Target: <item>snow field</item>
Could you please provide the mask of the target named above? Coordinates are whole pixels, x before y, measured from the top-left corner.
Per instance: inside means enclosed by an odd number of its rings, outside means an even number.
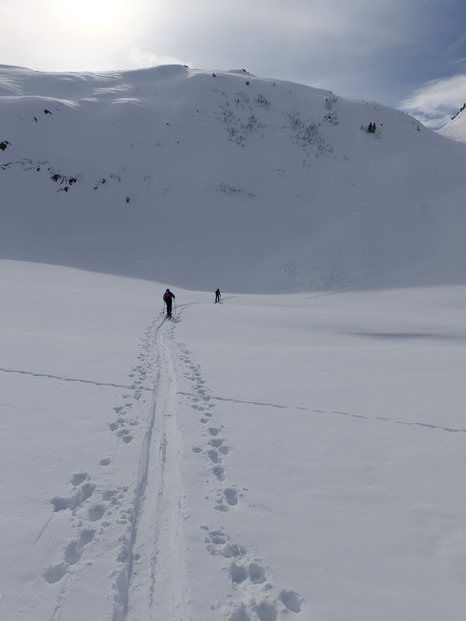
[[[461,376],[466,354],[463,321],[466,294],[463,287],[384,289],[326,295],[260,296],[223,294],[222,304],[214,305],[212,293],[176,290],[176,316],[168,321],[161,313],[161,295],[166,286],[42,265],[2,261],[5,320],[0,331],[0,367],[3,409],[1,492],[3,503],[0,611],[8,620],[20,616],[24,621],[97,618],[124,621],[140,619],[267,621],[320,618],[326,621],[413,618],[437,620],[441,614],[459,621],[464,611],[464,569],[466,565],[465,503],[461,493],[466,428],[463,415],[464,391]]]

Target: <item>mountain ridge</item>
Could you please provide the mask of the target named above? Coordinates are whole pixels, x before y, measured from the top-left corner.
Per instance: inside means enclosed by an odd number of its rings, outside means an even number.
[[[429,131],[408,115],[374,103],[346,100],[331,92],[289,82],[254,77],[245,70],[207,72],[175,64],[131,71],[92,73],[44,73],[0,66],[0,108],[4,121],[0,129],[0,180],[3,198],[0,257],[50,263],[159,281],[193,289],[217,288],[239,292],[277,292],[369,286],[422,273],[431,283],[462,282],[466,257],[461,231],[466,223],[463,202],[466,147]]]
[[[466,105],[465,103],[450,121],[445,126],[438,130],[438,133],[443,136],[466,144],[466,117],[465,113]]]

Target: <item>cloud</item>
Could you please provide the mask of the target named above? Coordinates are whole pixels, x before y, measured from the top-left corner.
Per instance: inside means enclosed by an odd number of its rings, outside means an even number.
[[[82,0],[78,3],[74,0],[16,0],[7,6],[0,6],[0,59],[3,64],[20,65],[33,69],[48,71],[93,71],[131,68],[131,50],[137,47],[137,40],[152,15],[152,10],[147,9],[147,0]],[[123,59],[128,62],[123,67],[116,66]]]
[[[414,70],[406,71],[412,57],[425,59],[424,50],[429,32],[429,50],[432,46],[431,19],[424,16],[424,6],[404,0],[285,0],[196,0],[99,0],[10,0],[0,3],[0,62],[45,71],[96,71],[136,69],[158,64],[179,63],[206,70],[244,68],[258,76],[293,81],[331,90],[344,97],[374,100],[393,106],[411,87]],[[461,36],[454,44],[455,50],[461,43]],[[431,79],[431,73],[420,79]]]
[[[410,114],[415,117],[428,127],[434,129],[438,129],[450,121],[452,116],[457,113],[466,101],[466,75],[460,74],[448,78],[431,81],[414,91],[412,95],[401,102],[399,109]]]
[[[382,96],[384,79],[393,61],[387,56],[393,48],[399,53],[414,45],[417,39],[413,31],[417,22],[412,16],[413,10],[404,0],[354,0],[350,3],[346,0],[280,0],[237,0],[233,2],[214,0],[198,0],[194,8],[191,0],[172,0],[169,10],[161,11],[149,22],[138,45],[150,55],[174,56],[190,66],[208,70],[244,67],[257,76],[294,81],[331,90],[342,96],[366,99]],[[392,79],[390,96],[394,91]],[[395,93],[393,101],[400,99]]]
[[[134,62],[130,51],[136,49],[146,50],[139,59],[165,57],[192,61],[196,67],[225,69],[246,65],[267,77],[273,77],[273,66],[301,63],[324,69],[328,59],[334,69],[338,59],[345,63],[348,57],[364,59],[404,37],[403,25],[410,24],[404,0],[351,0],[287,0],[237,0],[233,2],[217,0],[199,0],[193,4],[192,0],[81,0],[16,0],[0,7],[0,55],[3,63],[24,64],[32,68],[50,71],[66,69],[76,70],[123,69],[130,67],[115,65],[127,57],[129,66]]]
[[[264,64],[268,58],[272,64],[282,59],[313,56],[315,62],[325,66],[326,58],[338,56],[342,61],[348,57],[371,58],[374,53],[394,44],[398,45],[403,39],[409,26],[409,10],[401,0],[354,0],[350,3],[346,0],[289,0],[285,3],[281,0],[237,0],[233,2],[220,2],[216,0],[198,0],[194,8],[191,0],[171,0],[170,9],[159,13],[146,28],[146,36],[151,37],[151,45],[155,48],[170,46],[170,53],[178,56],[193,57],[200,67],[206,66],[211,67],[214,59],[236,56],[261,58]],[[227,65],[218,63],[216,67],[228,69]],[[157,53],[167,53],[167,50],[156,49]]]

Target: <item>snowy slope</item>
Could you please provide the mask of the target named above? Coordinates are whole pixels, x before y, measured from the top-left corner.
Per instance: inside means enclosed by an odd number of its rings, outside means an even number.
[[[464,368],[466,364],[464,205],[465,146],[428,131],[407,116],[371,103],[347,101],[317,89],[256,78],[242,71],[210,73],[175,66],[107,74],[47,74],[0,66],[0,298],[0,401],[2,417],[0,440],[0,619],[7,621],[324,621],[463,620],[465,607],[466,503],[461,493],[466,465]],[[177,296],[174,319],[164,319],[161,295],[168,283]],[[222,288],[222,304],[213,304],[213,290]]]
[[[213,294],[176,289],[177,310],[171,322],[160,314],[162,287],[153,283],[28,263],[1,261],[2,321],[0,325],[0,370],[2,417],[0,445],[0,550],[0,616],[7,621],[140,621],[145,618],[159,621],[389,621],[407,619],[463,621],[465,608],[466,506],[462,489],[465,469],[464,370],[466,362],[465,287],[419,287],[330,294],[268,295],[223,295],[222,304],[213,304]]]
[[[437,133],[448,138],[464,143],[466,142],[466,122],[465,107],[463,106],[461,110],[455,115],[449,123],[439,130]]]
[[[195,289],[224,288],[235,291],[280,291],[365,285],[429,271],[431,282],[443,281],[434,270],[448,264],[451,282],[463,281],[465,249],[461,232],[465,226],[463,172],[466,161],[466,149],[419,126],[413,118],[373,103],[348,101],[328,92],[294,84],[257,78],[244,71],[210,73],[173,65],[137,71],[100,74],[53,74],[8,67],[0,68],[0,98],[1,126],[0,177],[2,192],[0,247],[1,257],[60,264],[115,274],[135,276]],[[376,124],[376,133],[365,131],[371,122]]]

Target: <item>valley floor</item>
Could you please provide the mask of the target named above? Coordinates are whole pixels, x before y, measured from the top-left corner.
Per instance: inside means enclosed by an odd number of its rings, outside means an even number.
[[[222,304],[214,304],[213,293],[176,290],[175,316],[169,321],[162,312],[163,285],[43,265],[1,261],[2,321],[0,327],[0,370],[2,417],[0,485],[1,503],[0,617],[12,621],[82,621],[92,619],[119,621],[309,621],[386,621],[410,619],[461,621],[466,605],[466,502],[461,491],[466,463],[466,436],[464,372],[466,365],[466,287],[426,287],[286,296],[223,295]]]

